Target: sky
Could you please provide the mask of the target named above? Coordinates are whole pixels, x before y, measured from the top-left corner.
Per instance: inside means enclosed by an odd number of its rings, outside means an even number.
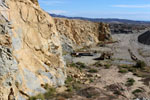
[[[68,16],[75,17],[80,17],[97,18],[115,18],[126,19],[137,20],[150,21],[150,0],[38,0],[41,7],[41,8],[50,13],[51,13]]]

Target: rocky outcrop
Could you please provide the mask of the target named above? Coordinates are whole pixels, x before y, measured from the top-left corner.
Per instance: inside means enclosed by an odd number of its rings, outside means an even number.
[[[32,3],[38,5],[38,0],[31,0]]]
[[[58,18],[54,18],[57,29],[60,34],[62,43],[64,49],[67,50],[67,48],[75,47],[80,45],[84,46],[85,45],[89,45],[94,43],[98,43],[100,41],[111,40],[110,32],[109,27],[109,25],[108,24],[100,23],[96,23],[88,21],[73,19]]]
[[[0,100],[8,100],[8,98],[13,97],[17,100],[25,100],[30,96],[45,92],[46,91],[42,86],[46,84],[57,86],[63,85],[65,78],[65,65],[62,56],[62,51],[59,34],[57,33],[55,25],[53,19],[45,12],[38,6],[37,0],[1,0],[0,5],[0,18],[1,16],[0,25]]]
[[[150,30],[142,34],[138,37],[138,42],[139,42],[146,45],[150,45]]]
[[[71,48],[76,45],[87,45],[101,41],[108,40],[110,39],[110,32],[107,24],[99,23],[95,23],[87,21],[78,20],[58,19],[53,20],[50,16],[39,7],[37,0],[0,0],[0,19],[1,17],[0,24],[0,100],[25,100],[29,97],[37,94],[46,92],[43,85],[58,86],[63,85],[66,77],[65,70],[65,63],[62,56],[62,46],[67,48]],[[56,28],[55,24],[56,22],[57,28]]]

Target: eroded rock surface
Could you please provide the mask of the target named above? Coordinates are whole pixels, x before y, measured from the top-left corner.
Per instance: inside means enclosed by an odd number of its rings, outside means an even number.
[[[18,100],[22,100],[26,99],[30,96],[47,91],[41,85],[47,84],[51,85],[59,86],[64,84],[65,76],[65,67],[64,62],[62,56],[62,51],[59,36],[56,29],[53,19],[45,12],[38,6],[37,0],[0,0],[0,18],[1,16],[0,25],[0,100],[7,100],[10,93],[12,91],[14,92],[13,96]]]
[[[43,88],[45,84],[46,85],[55,86],[55,87],[63,85],[66,77],[65,68],[65,63],[62,56],[62,47],[68,49],[68,50],[72,48],[76,45],[87,45],[101,41],[107,40],[111,40],[110,31],[107,24],[99,23],[95,23],[87,21],[78,20],[58,19],[53,20],[50,16],[39,7],[37,0],[0,0],[0,100],[6,100],[15,98],[17,100],[25,100],[32,96],[37,94],[46,92],[47,91]]]
[[[60,33],[61,39],[61,40],[63,44],[64,49],[68,47],[68,48],[71,47],[76,47],[76,45],[80,45],[84,46],[85,45],[89,45],[94,43],[98,43],[100,41],[111,40],[109,25],[108,24],[100,23],[96,23],[88,21],[72,19],[58,18],[54,18],[58,32]]]

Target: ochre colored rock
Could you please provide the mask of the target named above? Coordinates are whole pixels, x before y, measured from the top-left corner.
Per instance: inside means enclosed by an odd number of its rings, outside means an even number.
[[[62,42],[66,41],[66,38],[68,39],[69,39],[68,43],[69,45],[71,40],[72,44],[73,45],[90,45],[88,44],[98,43],[100,41],[111,40],[111,38],[109,26],[108,24],[92,22],[83,20],[72,19],[60,18],[54,18],[57,29],[60,34],[62,40]],[[66,37],[65,39],[64,37],[65,37]]]
[[[31,2],[32,2],[37,5],[38,5],[38,0],[31,0]]]
[[[1,52],[0,61],[0,100],[7,100],[10,93],[11,93],[10,88],[13,90],[14,94],[13,94],[16,100],[22,100],[26,99],[30,96],[47,91],[40,84],[49,84],[50,86],[54,85],[57,86],[64,85],[65,77],[66,77],[65,72],[65,67],[64,62],[62,58],[62,49],[59,35],[56,29],[54,21],[51,16],[42,10],[38,5],[37,0],[10,0],[5,2],[3,1],[0,5],[1,5],[0,10],[1,10],[0,14],[1,18],[0,25],[0,54]]]
[[[9,98],[15,97],[16,100],[24,100],[29,98],[29,97],[37,94],[47,92],[42,86],[47,84],[50,86],[59,86],[63,85],[66,77],[65,66],[62,55],[62,46],[68,45],[72,46],[77,45],[86,45],[98,42],[101,40],[105,40],[106,36],[104,35],[110,35],[107,25],[102,23],[95,23],[87,21],[78,20],[58,19],[53,20],[53,18],[47,13],[42,10],[39,6],[37,0],[3,0],[0,4],[0,19],[1,17],[0,24],[0,100],[6,100]],[[105,38],[100,39],[101,35]],[[57,24],[57,29],[56,27]]]

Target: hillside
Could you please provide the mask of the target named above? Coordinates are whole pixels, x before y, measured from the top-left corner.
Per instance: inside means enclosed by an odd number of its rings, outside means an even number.
[[[99,23],[87,21],[81,20],[72,19],[60,18],[54,18],[54,19],[56,26],[57,30],[60,34],[62,44],[63,48],[63,50],[68,51],[72,49],[76,49],[80,46],[86,46],[99,43],[101,41],[110,41],[112,40],[111,35],[110,28],[109,30],[109,25],[104,23]]]
[[[103,23],[107,23],[109,24],[109,28],[110,28],[112,34],[126,34],[139,32],[140,30],[144,30],[150,27],[150,22],[148,21],[137,21],[131,20],[121,19],[117,19],[113,18],[111,19],[107,18],[109,19],[105,18],[107,19],[99,18],[93,18],[77,17],[70,17],[59,15],[53,14],[49,14],[56,19],[59,18],[65,18],[75,20],[75,19],[89,21],[98,23],[103,22]]]
[[[144,33],[139,36],[138,39],[139,42],[146,45],[150,45],[150,31],[148,31]]]
[[[79,17],[70,17],[61,15],[51,14],[49,14],[53,17],[65,18],[72,19],[78,19],[91,21],[96,22],[102,22],[111,23],[115,23],[122,24],[120,23],[127,24],[150,24],[150,21],[141,21],[131,20],[125,19],[111,18],[93,18]]]

